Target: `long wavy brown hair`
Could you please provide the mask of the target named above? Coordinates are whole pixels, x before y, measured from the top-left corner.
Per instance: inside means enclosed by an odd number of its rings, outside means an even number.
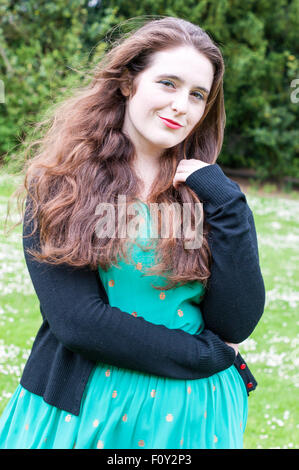
[[[34,221],[33,234],[39,226],[41,244],[40,251],[30,251],[37,261],[55,264],[66,263],[73,266],[87,266],[94,271],[100,267],[106,271],[112,264],[117,266],[119,258],[124,258],[128,261],[128,252],[125,248],[126,238],[99,238],[95,233],[99,219],[95,208],[102,202],[115,204],[119,194],[126,196],[127,205],[135,201],[142,184],[134,170],[132,163],[135,157],[134,143],[122,131],[126,106],[126,98],[120,90],[128,86],[134,91],[135,77],[150,65],[153,53],[183,45],[192,46],[210,60],[214,68],[214,79],[202,118],[187,138],[177,146],[164,150],[159,162],[160,170],[149,195],[147,202],[174,204],[192,203],[192,219],[194,223],[194,203],[201,202],[193,191],[183,183],[175,189],[172,183],[179,161],[184,158],[198,159],[211,164],[215,163],[222,147],[225,122],[223,87],[224,64],[221,52],[207,33],[198,26],[182,19],[171,17],[162,18],[148,21],[116,42],[91,72],[92,79],[86,86],[75,88],[70,97],[55,105],[50,118],[38,125],[45,130],[41,138],[30,143],[25,154],[34,148],[35,152],[32,158],[25,160],[23,182],[14,194],[23,195],[22,206],[23,216],[25,199],[29,196],[32,205],[31,217]],[[160,275],[168,280],[168,285],[152,287],[165,290],[193,281],[202,282],[205,286],[209,277],[212,258],[208,243],[209,225],[204,221],[203,242],[200,249],[184,249],[184,237],[157,238],[156,261],[146,275]]]

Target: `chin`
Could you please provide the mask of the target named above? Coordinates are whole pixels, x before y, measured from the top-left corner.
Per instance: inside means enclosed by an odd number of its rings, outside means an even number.
[[[155,146],[164,150],[170,148],[171,148],[179,144],[180,142],[181,141],[176,141],[163,139],[162,141],[156,142],[152,142]]]

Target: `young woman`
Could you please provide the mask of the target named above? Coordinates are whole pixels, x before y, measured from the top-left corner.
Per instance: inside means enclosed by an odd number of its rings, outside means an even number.
[[[226,177],[216,162],[222,146],[225,117],[222,86],[224,67],[220,50],[202,29],[182,19],[166,17],[148,22],[113,47],[99,65],[90,84],[58,106],[37,154],[27,165],[24,183],[27,197],[23,228],[24,256],[41,308],[42,322],[18,387],[0,419],[0,448],[95,448],[160,449],[241,448],[247,416],[247,395],[257,384],[238,351],[238,344],[251,334],[263,313],[265,293],[260,267],[253,215],[238,185]],[[195,202],[204,208],[203,237],[199,248],[185,249],[186,235],[151,238],[152,215],[149,204],[190,204],[193,226],[196,221]],[[120,218],[118,212],[101,219],[102,207],[114,208],[120,195],[125,199],[124,209],[133,208],[140,214],[137,238],[112,236]]]

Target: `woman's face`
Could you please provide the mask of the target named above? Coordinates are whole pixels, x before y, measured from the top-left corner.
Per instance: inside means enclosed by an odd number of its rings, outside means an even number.
[[[213,65],[205,56],[190,46],[184,46],[153,53],[152,64],[135,78],[135,95],[127,99],[126,111],[123,130],[130,138],[138,151],[156,156],[161,154],[164,149],[173,147],[183,141],[190,133],[201,118],[204,112],[208,95],[211,89],[213,81]],[[181,126],[173,126],[161,118],[174,121]]]

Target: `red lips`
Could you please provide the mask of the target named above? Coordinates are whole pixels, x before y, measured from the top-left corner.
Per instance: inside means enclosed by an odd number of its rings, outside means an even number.
[[[161,118],[175,125],[182,127],[182,125],[170,119],[162,117],[163,116],[160,116]]]

